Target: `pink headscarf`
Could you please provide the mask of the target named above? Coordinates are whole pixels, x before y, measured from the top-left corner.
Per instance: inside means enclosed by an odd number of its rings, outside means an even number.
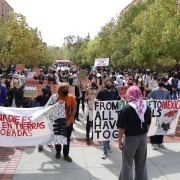
[[[128,104],[132,106],[135,110],[139,117],[141,121],[141,126],[142,128],[142,124],[144,121],[144,114],[147,108],[146,103],[147,102],[143,101],[143,97],[141,92],[139,88],[140,87],[134,86],[130,86],[132,87],[129,87],[125,95],[125,98]]]

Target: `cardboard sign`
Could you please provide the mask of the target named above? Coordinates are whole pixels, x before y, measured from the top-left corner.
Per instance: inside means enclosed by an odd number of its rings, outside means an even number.
[[[29,97],[36,98],[38,93],[38,91],[25,90],[23,96],[24,97]]]
[[[40,74],[40,68],[33,68],[33,72],[37,73],[35,74]]]
[[[70,94],[74,96],[75,96],[75,86],[69,86],[69,94]]]
[[[157,81],[150,80],[149,82],[148,80],[148,88],[151,89],[158,87],[158,85]]]
[[[28,72],[27,80],[28,79],[32,79],[34,76],[35,72]]]
[[[88,98],[89,96],[88,101],[88,105],[90,110],[94,109],[93,108],[93,104],[94,104],[93,100],[95,99],[98,92],[98,89],[88,89]]]
[[[23,97],[33,97],[33,98],[37,97],[38,91],[38,85],[39,81],[35,80],[26,80],[25,83],[25,85]]]
[[[82,69],[79,70],[78,79],[80,81],[84,81],[86,79],[87,75],[88,72],[86,70]]]
[[[124,98],[126,93],[128,89],[128,87],[126,86],[118,86],[118,93],[120,97]]]
[[[26,80],[25,82],[25,86],[28,86],[33,85],[31,86],[35,85],[38,85],[39,83],[39,81],[37,80]]]
[[[71,65],[70,68],[73,69],[77,69],[77,65]]]
[[[16,71],[23,71],[25,68],[25,64],[17,64],[16,67]]]
[[[86,91],[87,87],[86,80],[80,80],[78,84],[80,90],[82,91]]]

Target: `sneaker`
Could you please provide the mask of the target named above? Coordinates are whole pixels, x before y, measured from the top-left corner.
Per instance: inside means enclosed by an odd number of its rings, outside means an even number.
[[[67,155],[68,156],[64,156],[64,160],[66,160],[68,162],[72,162],[72,158]]]
[[[152,148],[153,150],[157,150],[158,148],[157,144],[152,144]]]
[[[61,155],[59,152],[57,153],[56,153],[55,157],[56,159],[60,159]]]
[[[165,146],[162,144],[157,144],[157,148],[158,147],[162,149],[165,149]]]
[[[107,159],[107,153],[105,153],[102,155],[102,159]]]
[[[108,153],[112,153],[112,151],[110,147],[108,150]]]
[[[43,149],[43,146],[38,146],[38,150],[40,153]]]

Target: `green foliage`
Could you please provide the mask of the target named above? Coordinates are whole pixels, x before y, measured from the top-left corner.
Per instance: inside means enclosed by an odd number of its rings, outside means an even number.
[[[19,14],[11,14],[7,22],[0,18],[0,62],[5,65],[20,63],[24,63],[29,66],[50,65],[56,59],[71,59],[75,64],[82,65],[93,65],[96,58],[110,58],[110,65],[122,67],[129,66],[137,66],[153,68],[154,69],[162,67],[171,67],[176,64],[180,64],[180,4],[178,5],[175,0],[148,0],[131,7],[127,12],[122,12],[115,18],[113,18],[105,24],[95,38],[91,39],[89,34],[84,38],[78,36],[70,35],[64,38],[64,43],[63,47],[47,47],[42,41],[40,32],[36,29],[30,28],[26,22],[25,17]]]
[[[150,66],[148,67],[155,66],[161,65],[166,66],[171,66],[175,65],[180,57],[179,50],[180,41],[179,40],[180,31],[178,31],[179,27],[178,21],[180,22],[176,5],[175,0],[157,0],[150,5],[148,7],[146,11],[144,11],[137,16],[133,22],[134,26],[139,33],[134,36],[132,40],[133,54],[134,59],[139,65],[141,64],[145,66]]]
[[[51,64],[49,57],[50,59],[50,57],[47,51],[46,45],[42,42],[41,33],[36,28],[34,29],[28,26],[28,25],[24,16],[20,14],[12,13],[9,16],[8,20],[4,21],[5,20],[1,19],[0,38],[0,59],[1,63],[3,66],[7,66],[11,64],[26,64],[26,66],[38,66],[41,64]]]
[[[154,68],[165,67],[171,67],[175,65],[180,63],[180,8],[176,1],[177,0],[147,0],[142,3],[138,3],[136,6],[132,6],[128,11],[124,13],[122,12],[116,19],[112,19],[102,27],[96,38],[91,40],[87,43],[83,44],[75,53],[76,59],[77,64],[89,64],[93,65],[95,57],[110,57],[110,64],[114,66],[137,66]]]

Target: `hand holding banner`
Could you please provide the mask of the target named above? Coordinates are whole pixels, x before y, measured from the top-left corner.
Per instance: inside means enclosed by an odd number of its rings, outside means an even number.
[[[30,108],[11,108],[1,107],[0,112],[0,146],[10,147],[17,146],[36,146],[40,144],[42,145],[53,144],[51,145],[58,144],[67,144],[66,131],[65,105],[64,103],[58,104],[46,107]]]

